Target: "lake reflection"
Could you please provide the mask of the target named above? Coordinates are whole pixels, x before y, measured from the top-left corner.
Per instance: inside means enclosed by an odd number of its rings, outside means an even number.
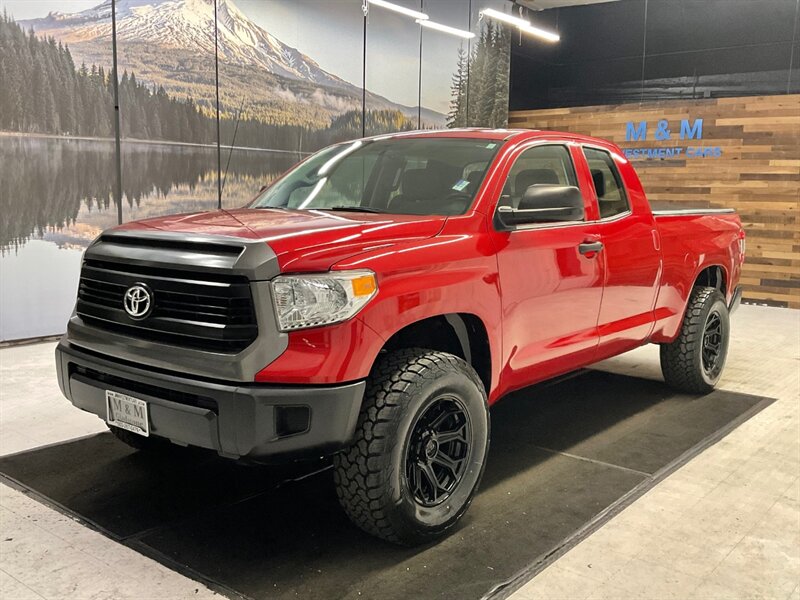
[[[61,333],[73,304],[78,277],[80,252],[103,230],[118,224],[118,211],[113,199],[115,173],[113,140],[94,141],[0,135],[0,298],[0,341]],[[216,148],[122,142],[123,221],[187,212],[215,209],[217,205]],[[223,194],[223,205],[229,208],[244,205],[263,184],[269,182],[299,160],[299,155],[236,149],[231,156]],[[223,148],[222,159],[223,171],[228,161],[228,152]]]
[[[0,136],[0,176],[3,212],[0,216],[0,252],[4,253],[21,246],[29,239],[51,239],[60,244],[85,246],[102,230],[118,223],[117,210],[113,198],[115,172],[113,140],[96,141],[8,136]],[[213,209],[217,208],[216,152],[214,148],[122,142],[123,221],[176,213]],[[273,179],[300,159],[299,155],[236,149],[231,156],[223,194],[223,204],[228,207],[241,205],[251,198],[261,185]],[[228,162],[228,152],[222,149],[223,170]]]

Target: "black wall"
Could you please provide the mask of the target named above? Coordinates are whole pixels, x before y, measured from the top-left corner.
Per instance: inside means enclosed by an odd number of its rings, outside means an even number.
[[[526,13],[533,23],[557,30],[562,38],[558,44],[549,44],[528,36],[517,37],[512,44],[510,110],[579,106],[660,100],[800,93],[800,0],[620,0],[612,2]]]

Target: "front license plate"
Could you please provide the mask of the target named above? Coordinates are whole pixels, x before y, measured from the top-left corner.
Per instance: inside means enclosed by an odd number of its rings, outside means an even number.
[[[108,424],[148,437],[149,433],[148,407],[145,401],[128,395],[109,390],[105,391],[107,410],[107,420]]]

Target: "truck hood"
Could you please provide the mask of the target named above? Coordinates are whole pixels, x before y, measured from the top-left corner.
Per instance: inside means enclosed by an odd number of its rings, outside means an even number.
[[[268,244],[278,257],[282,272],[316,271],[326,270],[339,261],[371,249],[434,236],[440,231],[447,218],[443,216],[390,215],[381,214],[273,209],[236,209],[168,216],[132,222],[121,226],[118,230],[147,230],[229,236],[262,241]]]

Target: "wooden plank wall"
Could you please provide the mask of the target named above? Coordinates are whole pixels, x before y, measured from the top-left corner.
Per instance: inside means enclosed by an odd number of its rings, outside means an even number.
[[[745,301],[800,308],[800,106],[800,94],[751,97],[676,101],[620,105],[517,111],[510,113],[509,126],[577,132],[610,140],[625,148],[692,146],[721,147],[722,153],[719,158],[632,159],[650,200],[679,203],[689,206],[732,207],[739,212],[747,233],[747,257],[742,280]],[[704,119],[702,141],[678,139],[681,119]],[[626,123],[647,121],[647,140],[626,142]],[[669,141],[653,140],[657,121],[668,119],[672,136]]]

